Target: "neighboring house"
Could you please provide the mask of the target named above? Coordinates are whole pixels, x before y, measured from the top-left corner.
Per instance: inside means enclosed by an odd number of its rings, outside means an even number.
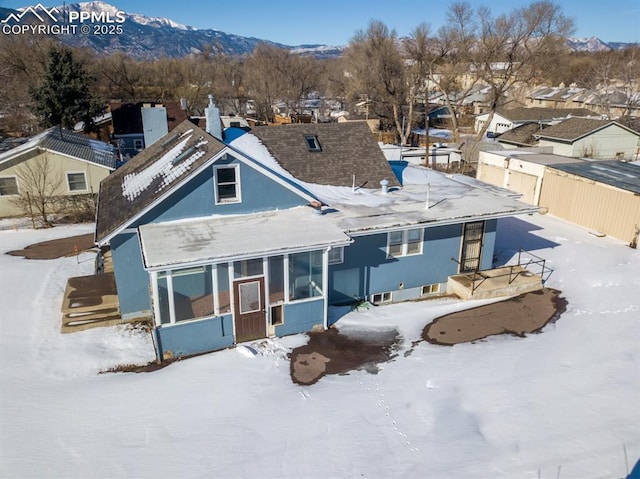
[[[477,179],[508,189],[522,195],[523,200],[540,207],[549,213],[597,232],[612,236],[626,242],[632,243],[637,236],[640,226],[640,166],[626,162],[609,160],[605,161],[584,160],[552,154],[550,147],[486,152],[480,152],[477,173]]]
[[[446,176],[426,169],[415,169],[413,180],[402,189],[365,123],[305,124],[256,128],[249,133],[239,129],[226,130],[225,143],[186,121],[101,182],[95,239],[101,247],[110,243],[122,319],[152,318],[157,356],[162,359],[215,350],[258,338],[299,333],[330,326],[328,306],[368,299],[376,304],[442,294],[449,275],[492,267],[497,219],[502,217],[532,213],[538,210],[505,194],[487,191],[482,184],[469,177]]]
[[[640,133],[614,121],[583,118],[569,118],[534,135],[538,140],[538,145],[542,147],[552,147],[555,154],[567,156],[603,159],[637,160],[640,152]]]
[[[35,183],[47,178],[50,185],[47,189],[47,194],[63,198],[81,195],[97,194],[100,182],[116,168],[116,152],[112,145],[57,127],[53,127],[29,139],[18,146],[0,153],[0,217],[23,215],[25,211],[16,204],[16,200],[30,192],[32,196],[37,187]]]
[[[579,88],[575,83],[566,88],[563,83],[557,87],[539,86],[532,89],[526,96],[527,106],[553,108],[586,108],[600,115],[604,115],[611,119],[621,116],[636,116],[640,112],[639,103],[640,93],[620,86],[610,85],[596,89]]]
[[[496,140],[506,148],[513,147],[529,147],[536,146],[538,142],[536,135],[540,134],[545,129],[549,127],[549,125],[542,123],[527,123],[514,128],[496,136]]]
[[[585,92],[585,88],[580,88],[573,84],[568,87],[561,83],[558,87],[539,86],[531,90],[526,96],[527,106],[533,107],[559,109],[568,108],[574,108],[572,100]]]
[[[522,107],[509,109],[503,108],[498,108],[490,122],[485,134],[489,137],[494,137],[519,126],[530,123],[552,125],[571,117],[586,117],[592,115],[591,111],[584,109],[561,109],[539,108],[527,108]],[[475,131],[479,132],[489,120],[490,113],[484,113],[476,117],[475,122]]]
[[[113,126],[112,141],[117,147],[119,152],[123,159],[128,159],[134,156],[170,131],[188,117],[180,102],[173,101],[162,103],[140,102],[135,104],[116,102],[111,102],[109,106]]]

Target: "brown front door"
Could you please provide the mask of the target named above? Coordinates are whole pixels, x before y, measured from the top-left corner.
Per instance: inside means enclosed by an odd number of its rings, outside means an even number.
[[[236,335],[236,343],[243,342],[266,337],[266,324],[264,278],[258,278],[246,279],[234,282],[234,316]]]
[[[482,245],[484,229],[484,222],[480,221],[481,222],[466,223],[464,226],[464,230],[460,266],[462,273],[475,271],[479,269],[482,251]]]

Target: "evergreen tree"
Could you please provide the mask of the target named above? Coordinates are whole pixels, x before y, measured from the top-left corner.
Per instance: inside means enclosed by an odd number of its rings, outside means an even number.
[[[44,77],[40,85],[30,90],[30,95],[34,103],[32,110],[40,119],[42,126],[47,127],[58,125],[72,130],[77,122],[83,121],[85,132],[90,131],[94,126],[93,117],[103,112],[104,103],[89,90],[95,79],[84,68],[82,64],[74,59],[72,51],[65,47],[52,47],[49,51]]]

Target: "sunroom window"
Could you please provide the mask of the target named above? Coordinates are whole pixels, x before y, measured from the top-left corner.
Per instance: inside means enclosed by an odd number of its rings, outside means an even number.
[[[295,300],[322,296],[323,272],[322,255],[322,251],[303,252],[289,255],[289,300]]]
[[[212,267],[209,265],[200,267],[175,270],[168,272],[161,272],[157,275],[159,311],[161,324],[169,324],[175,322],[187,321],[207,317],[214,315],[214,302],[212,278]]]

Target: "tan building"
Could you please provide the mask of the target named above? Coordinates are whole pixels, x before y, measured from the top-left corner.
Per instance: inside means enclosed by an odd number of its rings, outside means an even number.
[[[25,214],[25,210],[19,203],[21,198],[40,196],[48,196],[60,199],[97,194],[101,180],[108,176],[116,168],[116,152],[112,145],[57,127],[53,127],[37,135],[20,145],[0,153],[0,217],[18,216]],[[59,205],[65,204],[60,200]]]
[[[489,183],[509,189],[522,195],[522,200],[541,207],[543,211],[586,228],[595,233],[608,235],[629,243],[637,242],[640,229],[640,165],[615,160],[595,161],[550,154],[550,148],[531,148],[486,152],[480,152],[477,178]]]
[[[631,161],[638,160],[640,153],[640,133],[614,121],[582,118],[569,118],[534,135],[538,140],[538,147],[552,147],[555,154],[567,156],[600,159],[615,159]]]

